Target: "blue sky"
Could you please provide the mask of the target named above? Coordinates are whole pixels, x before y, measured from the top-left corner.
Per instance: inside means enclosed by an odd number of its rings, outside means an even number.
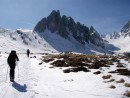
[[[79,21],[80,23],[85,24],[85,25],[90,27],[91,25],[95,27],[95,28],[99,33],[104,34],[111,33],[115,31],[120,31],[123,26],[130,20],[130,0],[0,0],[0,28],[7,28],[11,29],[26,28],[33,29],[34,27],[37,23],[39,21],[44,17],[47,17],[52,11],[53,10],[60,10],[61,14],[62,15],[71,16],[77,22]]]

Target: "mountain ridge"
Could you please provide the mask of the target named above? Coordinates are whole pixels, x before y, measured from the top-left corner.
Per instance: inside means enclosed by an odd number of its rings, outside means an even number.
[[[130,36],[130,21],[128,21],[122,28],[120,32],[115,32],[107,35],[105,36],[111,39],[117,39],[121,37],[125,37],[124,38],[128,36],[129,38]]]
[[[21,49],[25,51],[27,50],[25,49],[32,48],[38,52],[43,53],[41,52],[47,50],[45,51],[58,52],[75,52],[88,54],[103,53],[113,53],[111,52],[115,49],[118,50],[118,47],[116,47],[104,40],[100,35],[95,29],[92,25],[90,28],[78,22],[76,23],[73,19],[73,18],[63,15],[62,18],[59,11],[52,11],[52,13],[46,18],[40,19],[42,20],[38,22],[33,30],[26,30],[20,29],[14,30],[0,29],[0,36],[5,42],[0,43],[4,45],[6,41],[7,43],[11,43],[15,48],[14,48],[7,44],[5,45],[11,50],[13,49],[20,50],[20,47],[13,43],[15,43],[20,44],[21,48],[23,47],[22,45],[26,46],[28,48]],[[9,38],[6,40],[5,41],[4,37],[5,37]],[[1,50],[2,52],[3,48],[1,45]],[[7,40],[10,40],[10,42],[8,41]],[[3,32],[4,36],[2,34]],[[8,49],[7,50],[4,51],[8,51]]]
[[[12,50],[16,50],[19,53],[26,53],[26,50],[29,49],[33,53],[48,53],[67,52],[72,52],[90,54],[101,53],[105,53],[105,49],[104,51],[102,48],[94,46],[95,45],[91,44],[85,46],[75,40],[73,37],[69,39],[65,39],[56,34],[52,33],[48,30],[46,28],[46,32],[44,33],[38,33],[31,31],[33,30],[16,29],[18,30],[2,29],[4,28],[0,29],[0,52],[4,53],[8,53]]]
[[[71,34],[74,38],[76,40],[80,43],[84,45],[87,44],[91,43],[102,48],[106,48],[104,47],[104,43],[103,40],[99,34],[94,28],[92,25],[90,28],[84,25],[79,22],[76,23],[73,18],[65,16],[66,15],[61,16],[59,10],[57,11],[53,10],[49,16],[45,18],[42,18],[37,24],[34,28],[34,32],[42,33],[43,32],[47,29],[51,31],[53,33],[55,33],[66,39],[70,37]]]
[[[130,50],[130,45],[129,47],[130,39],[130,21],[128,21],[122,28],[120,32],[115,32],[106,36],[105,40],[109,41],[107,42],[110,43],[119,48],[118,50],[113,50],[116,52],[122,53],[123,52],[129,52]]]

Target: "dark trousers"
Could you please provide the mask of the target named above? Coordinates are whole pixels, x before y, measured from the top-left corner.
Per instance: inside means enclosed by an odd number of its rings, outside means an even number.
[[[15,73],[15,65],[12,67],[10,67],[10,79],[14,79]]]
[[[27,57],[29,57],[29,53],[27,53]]]

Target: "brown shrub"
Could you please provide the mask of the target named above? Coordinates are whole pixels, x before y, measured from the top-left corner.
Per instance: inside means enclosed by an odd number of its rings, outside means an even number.
[[[98,72],[94,72],[94,74],[101,74],[101,71],[96,71]]]
[[[124,83],[126,81],[122,78],[118,81],[115,82],[117,83]]]
[[[119,75],[123,75],[130,76],[130,71],[127,69],[118,69],[115,71],[121,74]]]
[[[80,57],[77,58],[73,57],[75,58],[69,57],[71,58],[64,59],[68,67],[69,66],[73,67],[84,66],[90,66],[87,64],[82,62],[88,59],[84,58],[78,58]]]
[[[120,63],[120,60],[118,59],[115,61],[118,63]]]
[[[128,61],[129,61],[129,58],[126,58],[123,60]]]
[[[123,53],[126,57],[130,57],[130,52],[125,52]]]
[[[127,62],[130,63],[130,60]]]
[[[70,73],[71,72],[70,69],[67,69],[62,71],[65,73]]]
[[[101,61],[95,60],[94,60],[91,65],[92,66],[88,66],[89,68],[94,69],[99,69],[101,67],[106,67],[106,63]]]
[[[79,71],[89,72],[89,70],[87,70],[87,68],[81,66],[76,68],[75,69]]]
[[[118,69],[114,71],[110,71],[109,73],[119,73],[119,75],[121,75],[130,76],[130,71],[127,69]]]
[[[128,92],[124,93],[125,96],[130,97],[130,91],[126,91]]]
[[[122,63],[117,63],[117,66],[115,67],[124,67]]]
[[[130,83],[125,83],[125,87],[130,87]]]
[[[46,57],[43,57],[43,61],[45,59],[46,60],[51,59],[55,59],[55,58],[59,59],[64,58],[68,58],[69,56],[70,55],[60,54],[56,54],[58,55],[49,54],[51,55],[47,55]]]
[[[39,65],[43,64],[43,62],[40,62]]]
[[[107,73],[119,73],[116,71],[110,71]]]
[[[57,67],[66,67],[65,61],[63,60],[58,60],[53,62],[50,64]]]
[[[110,60],[113,62],[117,62],[118,58],[119,57],[113,56],[112,56]]]
[[[115,81],[115,79],[111,79],[107,81],[105,82],[111,82]]]
[[[64,55],[59,55],[59,57],[57,57],[58,59],[62,58],[66,59],[70,57],[69,53],[68,55],[66,54]]]
[[[107,65],[114,65],[113,62],[114,61],[109,61],[108,60]]]
[[[75,72],[82,71],[87,72],[91,71],[86,69],[88,68],[82,67],[77,67],[75,68],[71,68],[63,70],[64,73]]]
[[[109,79],[113,76],[111,75],[105,75],[107,76],[102,76],[103,79]]]
[[[113,85],[112,84],[109,88],[115,89],[116,87]]]
[[[47,63],[54,60],[54,58],[45,58],[42,60],[46,63]]]
[[[51,68],[55,68],[53,67],[48,67]]]

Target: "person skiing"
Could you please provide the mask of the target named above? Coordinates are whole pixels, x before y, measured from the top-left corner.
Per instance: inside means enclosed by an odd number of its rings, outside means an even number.
[[[30,51],[31,50],[27,49],[27,57],[29,57]]]
[[[14,82],[15,71],[16,61],[19,61],[19,59],[16,53],[16,51],[12,50],[7,59],[8,65],[9,63],[10,71],[10,81],[13,82]]]

